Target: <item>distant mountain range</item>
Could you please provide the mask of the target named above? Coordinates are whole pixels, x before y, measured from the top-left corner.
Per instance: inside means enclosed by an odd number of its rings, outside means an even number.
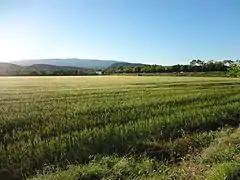
[[[48,70],[78,70],[95,69],[99,69],[116,68],[120,66],[124,67],[137,66],[141,66],[145,64],[135,63],[123,62],[119,61],[103,60],[96,60],[88,59],[90,60],[84,59],[39,59],[37,60],[29,60],[13,61],[10,63],[6,63],[0,62],[0,75],[8,74],[9,72],[26,71],[30,71],[37,70],[35,71]]]
[[[93,60],[81,59],[77,59],[71,58],[73,59],[46,59],[28,60],[14,61],[11,63],[23,66],[31,66],[35,64],[44,64],[58,66],[65,66],[87,68],[106,68],[119,61],[103,60]]]
[[[69,66],[57,66],[45,64],[36,64],[29,66],[22,66],[10,63],[6,63],[0,62],[0,75],[4,75],[12,72],[23,71],[32,71],[51,70],[51,71],[56,70],[83,70],[84,68],[75,67]]]
[[[111,68],[116,68],[121,66],[122,67],[129,67],[142,66],[146,64],[136,63],[122,62],[117,62],[108,67]]]
[[[33,64],[35,65],[27,66],[20,66],[23,67],[36,70],[70,70],[85,69],[81,67],[65,66],[60,66],[45,64]]]
[[[109,60],[105,60],[87,59],[83,59],[71,58],[69,59],[42,59],[30,60],[12,61],[11,63],[22,66],[31,66],[37,64],[41,64],[57,66],[79,67],[84,68],[97,68],[102,69],[111,67],[124,66],[124,67],[129,66],[138,66],[143,64],[136,63],[132,63],[119,61]]]

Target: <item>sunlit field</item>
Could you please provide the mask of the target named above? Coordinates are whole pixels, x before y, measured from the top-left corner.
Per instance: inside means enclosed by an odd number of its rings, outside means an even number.
[[[240,175],[240,79],[228,78],[188,77],[155,77],[133,76],[102,76],[82,77],[0,77],[0,179],[13,179],[56,180],[69,179],[73,180],[102,179],[206,179],[212,180],[231,179],[237,179]]]

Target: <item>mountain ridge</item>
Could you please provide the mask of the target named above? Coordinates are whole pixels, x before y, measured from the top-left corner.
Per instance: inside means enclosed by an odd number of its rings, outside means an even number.
[[[66,70],[70,70],[85,69],[81,67],[67,66],[60,66],[45,64],[32,64],[34,65],[26,66],[22,66],[20,67],[24,67],[36,70],[64,70],[62,69]]]
[[[147,64],[137,63],[123,62],[119,62],[115,63],[108,67],[111,68],[116,68],[121,66],[122,67],[130,67],[143,66]]]
[[[29,75],[92,75],[96,74],[96,70],[94,69],[78,67],[68,66],[58,66],[46,64],[34,64],[30,66],[22,66],[10,63],[2,62],[0,62],[0,76],[9,76],[14,75],[12,76],[19,75],[24,75],[22,76]]]
[[[22,67],[18,65],[12,63],[0,62],[0,74],[4,74],[10,72],[8,71],[13,71],[20,70]]]
[[[26,60],[18,61],[4,62],[0,62],[0,75],[4,75],[15,74],[17,75],[22,74],[26,74],[26,72],[31,72],[38,71],[36,72],[47,71],[76,71],[74,70],[85,72],[95,72],[98,70],[102,70],[112,68],[116,68],[120,66],[124,67],[137,66],[141,66],[145,64],[137,63],[133,63],[121,61],[108,60],[104,60],[88,59],[90,60],[83,59],[71,58],[69,59],[46,59]]]
[[[68,66],[86,68],[107,68],[111,66],[112,64],[122,62],[124,61],[107,60],[89,59],[68,58],[65,59],[63,58],[58,58],[54,59],[33,59],[14,61],[9,62],[11,63],[22,66],[31,66],[35,64],[45,64],[59,66]]]

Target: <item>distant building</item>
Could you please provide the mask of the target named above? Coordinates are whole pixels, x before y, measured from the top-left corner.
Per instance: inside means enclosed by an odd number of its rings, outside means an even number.
[[[96,71],[96,74],[101,75],[102,75],[102,71]]]

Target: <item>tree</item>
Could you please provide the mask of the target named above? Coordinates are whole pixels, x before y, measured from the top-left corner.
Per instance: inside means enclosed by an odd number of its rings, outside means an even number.
[[[172,66],[172,71],[175,72],[181,72],[182,70],[182,66],[179,64]]]
[[[137,66],[133,68],[133,72],[136,73],[140,73],[141,71],[141,67],[139,66]]]
[[[123,73],[124,69],[123,66],[119,66],[117,69],[118,74],[119,73]]]
[[[223,63],[226,67],[227,66],[231,67],[235,62],[232,60],[224,60]]]
[[[240,60],[239,59],[235,61],[235,64],[239,66],[240,66]]]
[[[234,77],[240,77],[240,66],[235,66],[230,68],[229,67],[228,72],[229,76]]]
[[[41,69],[40,74],[44,76],[45,75],[47,75],[47,72],[43,70],[42,71]]]
[[[204,65],[204,61],[203,61],[199,59],[197,61],[196,59],[196,64],[199,66],[203,66]]]
[[[36,76],[40,74],[36,71],[34,70],[30,72],[29,75],[34,76]]]
[[[190,64],[192,66],[196,66],[197,64],[197,59],[196,61],[195,59],[191,61]]]

